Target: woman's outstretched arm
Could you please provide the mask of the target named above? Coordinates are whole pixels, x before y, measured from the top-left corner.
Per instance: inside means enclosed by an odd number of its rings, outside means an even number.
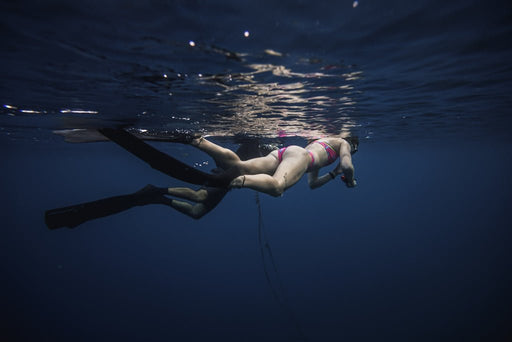
[[[346,154],[344,154],[339,158],[341,158],[340,162],[339,167],[344,176],[343,180],[347,186],[348,187],[353,187],[357,184],[355,180],[354,175],[355,172],[354,167],[352,163],[352,159],[350,153]]]
[[[308,183],[311,189],[315,189],[324,185],[335,178],[338,173],[337,173],[336,169],[333,171],[331,171],[321,176],[318,176],[318,170],[312,171],[308,174]]]

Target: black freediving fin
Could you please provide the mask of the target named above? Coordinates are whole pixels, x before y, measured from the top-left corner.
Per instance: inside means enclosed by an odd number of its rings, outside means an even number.
[[[115,214],[129,209],[136,206],[141,206],[151,204],[168,204],[169,199],[163,196],[164,192],[162,189],[149,185],[135,193],[126,195],[115,196],[85,203],[49,210],[45,212],[45,223],[49,229],[54,229],[66,227],[73,228],[81,224],[91,220]]]
[[[174,178],[193,184],[215,187],[227,187],[233,178],[239,175],[235,169],[216,175],[203,172],[192,167],[158,150],[126,131],[121,129],[105,128],[97,130],[102,134],[117,144],[147,163],[153,168]]]

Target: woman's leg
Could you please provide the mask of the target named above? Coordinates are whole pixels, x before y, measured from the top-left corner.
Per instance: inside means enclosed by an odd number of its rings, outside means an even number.
[[[193,140],[191,144],[197,148],[211,156],[219,167],[225,170],[228,170],[234,167],[238,169],[241,174],[261,174],[259,173],[271,174],[275,171],[279,163],[277,159],[277,152],[275,151],[264,157],[255,158],[244,161],[241,160],[235,152],[211,142],[202,137]]]
[[[213,143],[207,140],[203,137],[192,139],[191,145],[197,148],[211,156],[214,160],[218,167],[226,170],[236,165],[241,161],[237,154],[232,151],[228,149]]]
[[[204,204],[200,203],[193,204],[183,201],[176,200],[174,199],[170,199],[169,205],[173,208],[186,215],[192,218],[197,219],[201,218],[204,214],[208,212],[205,208]]]
[[[206,200],[208,196],[208,192],[204,189],[194,190],[189,188],[183,187],[175,187],[173,188],[168,188],[166,194],[173,196],[182,198],[195,202],[202,202]]]
[[[228,191],[227,189],[213,188],[194,190],[184,187],[181,188],[178,187],[174,188],[168,188],[166,194],[186,199],[187,200],[195,202],[194,204],[180,200],[165,198],[168,202],[166,203],[175,209],[195,219],[199,219],[212,210],[218,205]]]
[[[231,182],[230,187],[237,188],[245,187],[274,196],[279,196],[287,189],[299,181],[306,171],[311,158],[305,149],[297,146],[289,146],[283,155],[283,159],[272,176],[266,174],[244,175],[237,177]]]
[[[174,196],[186,199],[197,203],[192,204],[192,203],[164,197],[164,200],[162,204],[168,205],[180,212],[192,218],[197,219],[201,218],[206,212],[205,207],[202,202],[206,200],[208,196],[208,192],[204,189],[194,190],[189,188],[183,187],[176,187],[172,188],[167,188],[165,194]]]

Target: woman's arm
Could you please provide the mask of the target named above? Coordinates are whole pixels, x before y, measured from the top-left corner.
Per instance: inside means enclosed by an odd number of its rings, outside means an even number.
[[[339,162],[337,169],[339,173],[343,173],[344,178],[342,178],[342,179],[348,187],[353,187],[357,184],[354,177],[354,167],[352,163],[352,159],[350,154],[345,154],[341,156],[340,164]]]
[[[313,189],[317,188],[325,184],[331,180],[336,178],[337,175],[343,174],[342,179],[348,187],[353,187],[357,185],[354,175],[355,171],[353,166],[352,161],[350,146],[347,142],[343,141],[340,147],[340,161],[334,170],[330,172],[319,177],[318,174],[318,170],[313,171],[308,174],[308,180],[309,186]]]
[[[335,178],[337,174],[336,171],[331,171],[319,177],[318,174],[318,170],[316,170],[309,173],[308,174],[308,182],[311,189],[314,189],[322,186]]]

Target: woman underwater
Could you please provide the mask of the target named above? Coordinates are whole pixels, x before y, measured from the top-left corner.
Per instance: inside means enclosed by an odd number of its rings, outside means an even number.
[[[354,177],[354,169],[351,156],[357,151],[359,142],[357,137],[336,138],[323,138],[312,141],[305,148],[293,145],[276,150],[266,156],[243,161],[232,151],[211,142],[202,137],[191,140],[191,145],[207,153],[214,159],[218,166],[226,170],[236,167],[241,175],[233,179],[230,184],[229,188],[248,188],[274,196],[281,196],[283,192],[298,182],[303,175],[308,172],[308,185],[313,189],[321,186],[334,179],[338,174],[343,174],[342,179],[348,188],[356,186],[356,181]],[[335,162],[340,157],[339,163],[333,170],[319,177],[319,169]]]
[[[71,142],[85,142],[111,140],[146,162],[154,168],[172,177],[194,184],[204,184],[201,189],[195,190],[188,188],[161,188],[149,185],[133,194],[117,196],[46,211],[44,220],[50,229],[65,227],[71,228],[93,219],[110,215],[137,206],[151,204],[163,204],[168,205],[189,216],[198,219],[213,209],[222,199],[229,188],[240,188],[245,187],[275,196],[280,196],[284,191],[298,182],[304,173],[308,173],[308,180],[311,188],[320,187],[336,177],[336,175],[343,174],[342,179],[348,187],[356,186],[351,155],[358,150],[358,137],[334,138],[323,138],[312,141],[304,148],[293,145],[269,152],[263,151],[257,142],[242,144],[236,153],[213,143],[202,137],[196,138],[189,136],[168,140],[192,145],[210,155],[221,169],[219,177],[198,171],[159,151],[145,143],[142,139],[158,140],[158,137],[138,137],[121,129],[105,129],[96,131],[84,130],[76,130],[56,132]],[[339,156],[340,160],[335,169],[319,177],[319,169],[336,161]],[[165,197],[169,195],[185,199],[196,204]]]

